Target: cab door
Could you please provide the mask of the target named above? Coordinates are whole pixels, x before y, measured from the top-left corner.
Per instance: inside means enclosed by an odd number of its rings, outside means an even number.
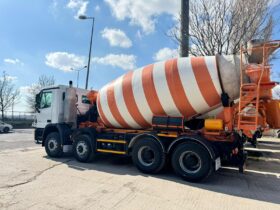
[[[41,92],[36,100],[37,112],[36,116],[37,126],[35,127],[40,128],[44,128],[47,124],[52,123],[52,112],[53,104],[54,94],[52,89],[48,89],[41,91]]]

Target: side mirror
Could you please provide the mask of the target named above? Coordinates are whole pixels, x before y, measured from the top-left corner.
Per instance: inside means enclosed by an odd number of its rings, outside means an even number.
[[[40,113],[40,109],[36,106],[35,107],[36,111],[39,113]]]
[[[39,94],[36,94],[35,104],[35,108],[38,113],[40,113],[39,107],[40,107],[41,96],[40,92]]]

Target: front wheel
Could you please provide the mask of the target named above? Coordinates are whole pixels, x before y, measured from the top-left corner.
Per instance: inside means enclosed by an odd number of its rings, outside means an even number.
[[[3,131],[5,132],[3,133],[7,133],[11,130],[10,129],[9,127],[5,127]]]
[[[177,146],[174,151],[172,155],[172,166],[176,174],[177,174],[187,181],[197,182],[202,180],[208,177],[211,173],[213,171],[212,160],[210,156],[208,151],[202,146],[196,143],[188,142],[190,143],[184,143]]]
[[[75,137],[75,141],[73,145],[73,152],[76,159],[81,162],[91,162],[94,158],[95,154],[91,147],[91,142],[90,144],[91,139],[88,135],[82,134]]]
[[[45,149],[48,156],[53,157],[58,157],[62,156],[63,152],[63,151],[59,134],[58,132],[53,132],[49,134],[48,134],[45,141]]]

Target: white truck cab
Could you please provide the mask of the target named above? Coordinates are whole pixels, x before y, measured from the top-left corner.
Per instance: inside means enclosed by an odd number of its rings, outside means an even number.
[[[43,130],[50,124],[54,124],[65,123],[65,113],[66,111],[65,106],[70,101],[65,100],[67,92],[71,89],[75,93],[74,97],[75,97],[74,102],[77,108],[74,109],[77,115],[85,114],[89,109],[90,102],[87,97],[88,90],[78,88],[74,88],[70,85],[71,86],[61,85],[55,86],[47,87],[41,90],[39,94],[36,95],[36,113],[35,120],[33,124],[35,128],[35,139],[38,143],[38,141],[42,140]]]

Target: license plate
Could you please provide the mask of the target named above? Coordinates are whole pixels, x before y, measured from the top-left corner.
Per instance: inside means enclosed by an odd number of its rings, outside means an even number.
[[[215,170],[217,171],[221,166],[221,161],[219,156],[215,161]]]

